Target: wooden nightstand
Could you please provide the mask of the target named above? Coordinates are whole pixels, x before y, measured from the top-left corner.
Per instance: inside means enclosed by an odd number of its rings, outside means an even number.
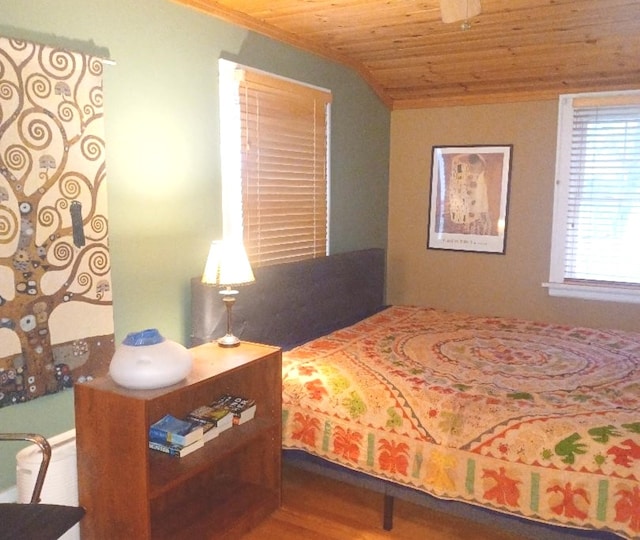
[[[193,347],[194,365],[191,373],[185,381],[164,389],[150,390],[130,390],[120,387],[108,377],[77,385],[75,391],[79,500],[87,512],[81,524],[83,537],[96,540],[117,538],[160,539],[238,538],[281,505],[281,352],[279,348],[243,342],[239,347],[223,348],[214,343]],[[168,412],[179,417],[227,392],[247,396],[256,400],[257,408],[254,419],[224,432],[200,449],[182,458],[171,457],[148,449],[148,427]]]

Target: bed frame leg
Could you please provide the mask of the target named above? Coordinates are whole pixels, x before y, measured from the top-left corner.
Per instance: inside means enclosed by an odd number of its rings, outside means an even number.
[[[384,502],[383,525],[383,529],[387,531],[391,530],[393,526],[393,517],[394,497],[388,494],[384,494]]]

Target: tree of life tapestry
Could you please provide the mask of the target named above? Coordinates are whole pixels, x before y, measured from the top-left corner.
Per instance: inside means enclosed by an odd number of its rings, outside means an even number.
[[[19,40],[0,38],[0,407],[26,401],[73,386],[74,382],[106,373],[114,350],[113,319],[108,233],[102,79],[103,62],[99,58]]]

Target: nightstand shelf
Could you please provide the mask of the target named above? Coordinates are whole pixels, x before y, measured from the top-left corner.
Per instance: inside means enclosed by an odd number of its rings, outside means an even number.
[[[191,349],[194,356],[194,367],[186,380],[168,388],[143,391],[123,389],[107,377],[76,386],[76,422],[80,503],[88,510],[82,524],[83,537],[92,538],[237,538],[281,505],[281,352],[277,348],[243,342],[239,347],[225,349],[211,343]],[[225,392],[253,397],[257,402],[256,418],[227,430],[198,450],[182,458],[177,458],[147,449],[149,425],[168,413],[182,417],[198,406],[209,403]]]
[[[267,491],[262,491],[252,484],[235,484],[230,483],[212,484],[210,488],[210,497],[200,499],[195,504],[192,499],[179,505],[172,503],[169,517],[164,517],[161,521],[161,527],[153,531],[152,537],[156,539],[167,540],[214,538],[236,539],[247,531],[246,520],[258,522],[268,516],[274,510],[264,505],[264,500],[272,500],[275,495]]]

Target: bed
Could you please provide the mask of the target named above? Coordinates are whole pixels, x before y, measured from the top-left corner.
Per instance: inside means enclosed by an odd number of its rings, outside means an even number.
[[[570,327],[522,320],[445,312],[420,306],[383,306],[384,251],[367,250],[256,271],[256,291],[240,293],[237,317],[241,338],[283,346],[283,447],[294,461],[304,461],[329,474],[338,474],[386,494],[384,526],[390,529],[393,496],[407,496],[482,520],[505,520],[509,527],[532,537],[638,538],[640,529],[640,334]],[[194,344],[223,333],[223,314],[214,315],[219,298],[193,280]]]

